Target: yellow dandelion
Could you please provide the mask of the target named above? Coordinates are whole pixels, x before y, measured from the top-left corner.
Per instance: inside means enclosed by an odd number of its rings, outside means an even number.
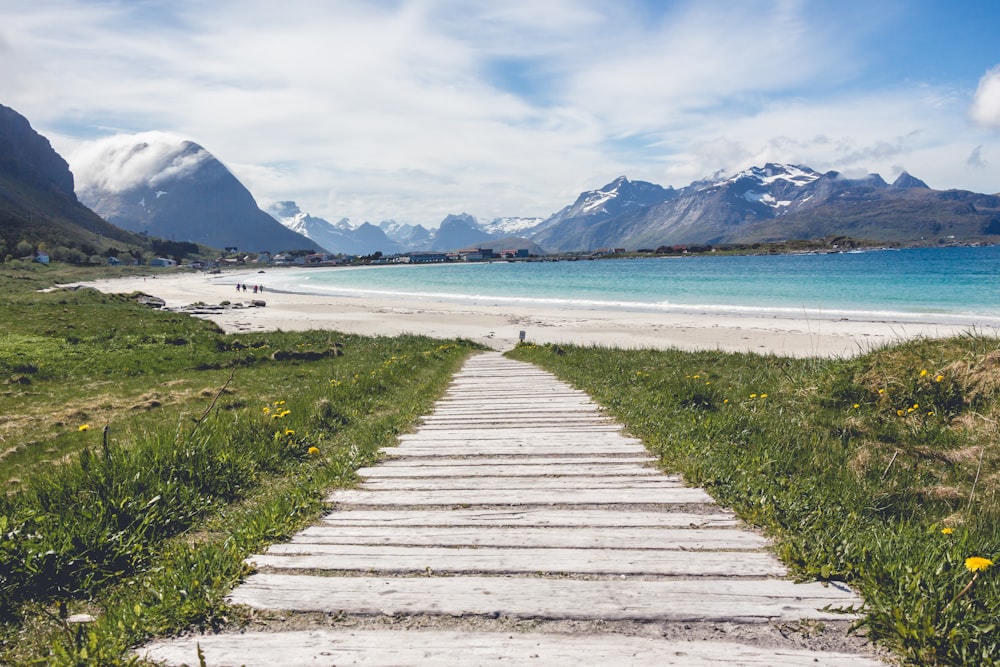
[[[693,376],[693,379],[700,379],[700,375],[697,375],[697,374]]]
[[[943,381],[944,377],[945,376],[938,374],[935,378],[935,382],[939,383]]]
[[[724,399],[723,404],[727,404],[729,403],[729,399]]]
[[[971,572],[979,572],[987,570],[994,565],[993,560],[981,557],[970,557],[965,560],[965,567]]]
[[[78,430],[81,432],[86,431],[90,429],[90,425],[88,424],[83,424],[78,427]]]
[[[291,429],[286,429],[284,433],[286,436],[290,436],[295,434],[295,431]]]
[[[901,409],[897,409],[896,413],[898,416],[902,416],[904,415],[904,411]]]
[[[290,414],[290,410],[284,410],[278,415],[283,418],[289,414]]]
[[[941,529],[941,533],[945,535],[950,535],[954,533],[954,528],[950,527],[945,527]]]
[[[768,396],[768,394],[766,393],[762,393],[760,396],[761,399],[766,399]]]
[[[271,410],[271,408],[266,406],[263,409],[263,413],[266,415],[270,414]]]
[[[307,451],[307,452],[309,456],[313,456],[317,455],[321,452],[320,451],[317,447],[313,446],[311,446]]]
[[[276,414],[272,414],[271,417],[273,419],[277,419],[281,417],[282,416],[278,413],[274,413]]]
[[[926,369],[922,369],[920,372],[920,377],[925,377],[928,375],[928,371]]]
[[[711,382],[710,381],[706,381],[705,384],[706,386],[711,385]]]
[[[878,392],[879,395],[884,395],[885,393],[885,389],[879,389]]]
[[[860,404],[856,403],[854,403],[852,407],[854,409],[858,409],[860,408]]]
[[[913,410],[915,410],[919,409],[919,405],[918,403],[914,403],[912,407]]]
[[[281,406],[285,404],[287,402],[283,400],[279,400],[281,401],[275,401],[274,404],[276,406]]]
[[[757,398],[757,394],[756,393],[752,393],[751,395],[750,393],[750,399],[755,399]]]

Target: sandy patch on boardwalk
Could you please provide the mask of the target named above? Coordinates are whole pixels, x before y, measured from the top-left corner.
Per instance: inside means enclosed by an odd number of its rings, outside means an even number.
[[[421,334],[436,337],[470,339],[502,351],[514,347],[522,330],[528,342],[616,347],[770,353],[788,356],[852,356],[883,345],[917,337],[945,337],[970,330],[970,326],[923,321],[889,321],[688,312],[676,313],[505,305],[486,299],[468,302],[383,296],[377,298],[302,294],[277,291],[268,288],[268,273],[309,269],[269,269],[263,273],[161,273],[153,277],[126,278],[82,283],[105,292],[142,292],[164,299],[168,308],[183,308],[197,303],[245,305],[256,299],[266,303],[265,307],[241,307],[199,312],[229,332],[324,329],[367,335]],[[235,291],[236,283],[245,281],[266,286],[262,294]],[[979,332],[996,335],[995,329]]]

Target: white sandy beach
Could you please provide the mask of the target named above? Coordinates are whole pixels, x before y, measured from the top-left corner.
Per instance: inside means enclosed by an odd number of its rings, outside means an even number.
[[[874,321],[737,314],[640,312],[636,311],[501,305],[484,300],[470,303],[388,297],[346,297],[278,292],[267,288],[267,275],[254,272],[210,274],[165,272],[149,277],[125,278],[82,283],[108,293],[128,293],[139,291],[163,299],[169,309],[198,304],[248,304],[254,300],[264,301],[267,306],[231,308],[204,315],[228,332],[322,329],[367,335],[421,334],[441,338],[466,338],[502,351],[516,346],[522,330],[528,342],[587,345],[624,348],[670,348],[768,353],[790,356],[852,356],[880,346],[916,337],[943,337],[969,330],[969,326],[913,321]],[[236,292],[235,283],[246,281],[264,284],[265,293]],[[995,336],[997,331],[978,331]]]

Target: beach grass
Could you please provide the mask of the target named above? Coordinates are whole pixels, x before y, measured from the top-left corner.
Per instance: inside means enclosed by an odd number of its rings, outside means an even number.
[[[328,489],[355,483],[354,472],[425,414],[474,344],[417,337],[361,337],[325,331],[225,334],[209,321],[140,306],[133,295],[107,295],[88,289],[39,292],[54,283],[104,277],[74,269],[10,262],[0,272],[0,485],[0,664],[113,665],[134,663],[132,648],[147,638],[194,629],[239,626],[244,620],[223,598],[246,572],[243,560],[320,516]],[[510,354],[549,369],[594,397],[659,456],[665,469],[680,472],[774,538],[776,551],[799,578],[849,582],[867,600],[859,628],[912,664],[988,665],[997,663],[1000,559],[1000,444],[1000,341],[986,336],[969,335],[948,340],[916,340],[848,359],[800,359],[720,352],[624,351],[590,347],[521,345]]]
[[[130,296],[106,295],[91,289],[36,291],[65,273],[29,266],[1,271],[0,315],[6,324],[0,338],[0,426],[3,493],[0,502],[0,664],[111,665],[134,662],[129,649],[150,636],[237,622],[222,599],[245,572],[243,559],[321,515],[327,490],[355,483],[354,470],[377,460],[377,452],[428,410],[473,346],[463,341],[442,341],[417,336],[361,337],[326,331],[226,335],[207,321],[141,306]]]
[[[768,355],[667,351],[622,351],[591,347],[521,345],[511,355],[546,368],[592,396],[658,455],[665,470],[683,473],[688,484],[703,487],[717,499],[775,539],[775,551],[799,578],[850,583],[866,600],[858,628],[912,664],[986,665],[1000,662],[1000,566],[1000,516],[1000,439],[1000,340],[972,334],[945,340],[915,340],[848,359],[791,359]]]

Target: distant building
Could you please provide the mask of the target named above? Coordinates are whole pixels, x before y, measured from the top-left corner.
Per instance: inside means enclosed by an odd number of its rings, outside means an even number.
[[[106,263],[109,266],[118,266],[122,265],[122,261],[118,258],[113,256],[107,258]]]
[[[439,263],[448,261],[449,257],[447,253],[439,252],[413,252],[404,254],[399,261],[413,263]]]
[[[175,260],[167,258],[158,257],[150,260],[149,262],[149,266],[154,267],[176,267],[177,263]]]
[[[37,251],[34,257],[34,261],[44,264],[49,264],[50,260],[49,256],[46,252],[42,251]]]
[[[494,252],[492,248],[484,248],[478,247],[476,248],[469,248],[458,251],[460,258],[464,261],[480,261],[494,259],[498,257]]]

